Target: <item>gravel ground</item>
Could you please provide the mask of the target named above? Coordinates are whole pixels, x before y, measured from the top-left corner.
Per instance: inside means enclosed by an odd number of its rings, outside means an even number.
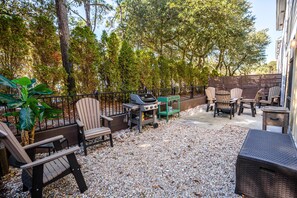
[[[162,120],[159,124],[159,128],[155,129],[149,126],[145,127],[142,133],[128,130],[123,130],[114,134],[115,140],[113,149],[105,144],[90,148],[88,156],[84,156],[82,151],[77,154],[78,161],[82,166],[82,171],[88,187],[86,193],[80,194],[73,176],[69,175],[50,185],[44,188],[43,193],[45,197],[239,197],[234,193],[235,185],[235,166],[236,158],[248,130],[249,129],[236,126],[226,125],[221,129],[217,130],[201,128],[196,124],[178,122],[179,118],[173,118],[167,123]],[[11,168],[9,175],[3,178],[2,184],[0,183],[1,190],[0,197],[28,197],[28,193],[23,193],[21,179],[19,170]],[[195,108],[181,113],[181,117],[190,113],[194,113],[199,108]]]

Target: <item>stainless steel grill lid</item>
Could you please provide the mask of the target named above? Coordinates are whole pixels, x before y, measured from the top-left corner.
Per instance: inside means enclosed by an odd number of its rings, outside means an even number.
[[[151,94],[148,93],[144,94],[130,94],[130,99],[131,103],[143,105],[141,104],[149,104],[156,103],[157,101],[157,99]]]

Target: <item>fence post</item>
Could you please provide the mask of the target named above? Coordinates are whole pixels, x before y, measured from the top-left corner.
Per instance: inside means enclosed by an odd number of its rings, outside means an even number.
[[[99,101],[100,101],[99,98],[99,94],[97,89],[95,92],[95,98]]]
[[[206,94],[205,89],[206,91],[206,86],[204,84],[203,88],[203,92],[205,96]]]
[[[191,93],[190,98],[192,99],[194,96],[194,87],[195,86],[191,85]]]

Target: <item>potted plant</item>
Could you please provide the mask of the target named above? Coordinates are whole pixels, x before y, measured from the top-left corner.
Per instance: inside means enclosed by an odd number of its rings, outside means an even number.
[[[18,119],[17,127],[21,132],[21,140],[23,145],[34,143],[35,135],[35,125],[36,121],[42,121],[45,119],[57,118],[61,111],[62,110],[54,109],[38,98],[42,95],[49,95],[54,92],[44,84],[40,84],[36,85],[36,79],[29,79],[28,77],[24,77],[12,80],[10,80],[1,75],[0,76],[0,84],[11,89],[13,94],[1,93],[0,91],[0,102],[5,104],[9,108],[15,109],[15,111],[3,114],[6,116],[16,116]]]

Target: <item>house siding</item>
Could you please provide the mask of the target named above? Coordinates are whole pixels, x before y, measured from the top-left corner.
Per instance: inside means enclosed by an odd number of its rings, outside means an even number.
[[[296,61],[297,56],[297,52],[296,48],[291,48],[290,41],[297,38],[297,0],[290,0],[282,1],[276,0],[277,8],[282,7],[278,5],[281,3],[286,5],[285,15],[282,28],[283,33],[282,34],[280,47],[277,59],[278,68],[282,74],[282,86],[281,104],[284,106],[290,107],[290,119],[289,124],[290,130],[296,142],[297,138],[297,87],[297,59]],[[282,17],[280,15],[281,11],[277,9],[277,21],[279,21]],[[291,86],[287,86],[289,82],[291,82]],[[293,79],[288,79],[289,75]],[[290,68],[290,64],[294,65]],[[293,73],[290,75],[288,74],[291,72]],[[290,93],[290,96],[287,94]],[[279,29],[279,27],[276,28]],[[292,71],[289,70],[292,69]]]

